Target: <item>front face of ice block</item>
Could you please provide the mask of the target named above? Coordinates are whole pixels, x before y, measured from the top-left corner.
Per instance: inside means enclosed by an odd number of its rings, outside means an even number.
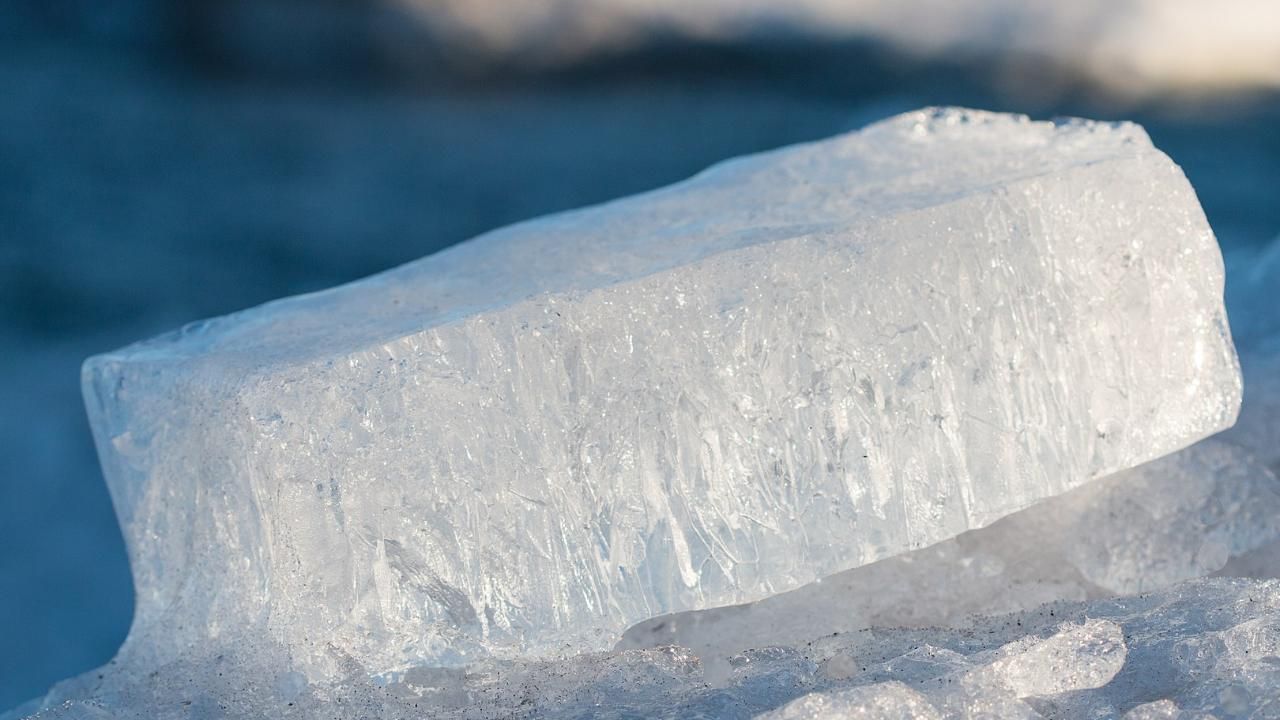
[[[844,569],[953,536],[1088,480],[1166,454],[1233,422],[1241,385],[1221,303],[1223,274],[1217,246],[1185,177],[1132,126],[1030,123],[1014,117],[955,112],[908,114],[852,135],[731,163],[664,191],[507,229],[362,283],[249,311],[89,361],[85,390],[107,475],[128,540],[140,597],[136,633],[162,626],[161,648],[261,626],[301,662],[335,648],[374,671],[500,654],[560,652],[609,646],[628,624],[659,614],[757,599]]]

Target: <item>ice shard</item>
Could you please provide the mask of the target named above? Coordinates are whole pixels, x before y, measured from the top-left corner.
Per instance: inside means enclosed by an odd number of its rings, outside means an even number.
[[[1134,124],[1051,122],[964,110],[926,110],[896,117],[845,136],[728,162],[667,189],[505,228],[381,275],[203,323],[87,361],[83,382],[95,437],[130,552],[139,599],[132,644],[160,663],[189,647],[250,631],[283,646],[309,678],[334,672],[335,656],[373,671],[609,647],[628,624],[664,613],[756,600],[845,569],[954,536],[1093,479],[1159,457],[1233,423],[1242,388],[1222,304],[1223,268],[1217,245],[1186,177]]]

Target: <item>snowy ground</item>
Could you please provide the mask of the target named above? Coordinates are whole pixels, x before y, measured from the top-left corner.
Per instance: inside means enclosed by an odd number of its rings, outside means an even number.
[[[676,180],[724,157],[833,133],[924,104],[957,104],[1030,112],[1132,118],[1144,123],[1156,143],[1185,168],[1228,255],[1228,299],[1238,340],[1251,347],[1273,347],[1280,320],[1264,268],[1279,265],[1280,188],[1280,97],[1269,91],[1220,98],[1161,99],[1117,106],[1070,82],[1048,95],[998,81],[981,63],[905,62],[855,44],[835,43],[759,57],[739,48],[694,51],[602,64],[595,70],[520,83],[367,89],[365,82],[325,83],[323,72],[298,79],[209,72],[170,52],[138,53],[76,35],[24,31],[19,23],[0,61],[0,438],[0,710],[42,692],[50,683],[107,662],[127,631],[132,605],[128,565],[84,423],[77,369],[83,357],[194,319],[365,275],[518,219],[614,197]],[[1218,582],[1204,591],[1238,598],[1275,589]],[[1223,632],[1256,616],[1223,618]],[[1116,620],[1120,624],[1141,622],[1141,608]],[[993,649],[985,645],[953,650],[967,656]]]

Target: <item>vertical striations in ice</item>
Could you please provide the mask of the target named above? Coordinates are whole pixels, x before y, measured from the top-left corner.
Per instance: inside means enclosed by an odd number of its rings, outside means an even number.
[[[1082,601],[1152,591],[1215,573],[1269,577],[1280,576],[1256,565],[1280,557],[1272,548],[1280,544],[1280,480],[1250,452],[1214,437],[1179,452],[1077,488],[988,525],[931,546],[832,575],[812,584],[750,604],[662,616],[641,622],[624,633],[618,649],[671,645],[687,646],[708,662],[748,648],[793,643],[795,639],[879,627],[963,627],[975,616],[1032,610],[1046,603],[1065,600]]]
[[[336,677],[352,666],[393,674],[415,666],[609,647],[627,625],[656,615],[756,600],[834,573],[955,536],[1086,482],[1180,449],[1234,421],[1242,388],[1222,305],[1223,269],[1217,245],[1183,173],[1132,124],[1050,123],[965,110],[929,110],[902,115],[845,136],[728,162],[668,189],[506,228],[376,277],[206,322],[88,361],[83,378],[92,423],[135,573],[139,605],[130,651],[157,663],[178,659],[190,647],[249,633],[280,648],[307,679]]]

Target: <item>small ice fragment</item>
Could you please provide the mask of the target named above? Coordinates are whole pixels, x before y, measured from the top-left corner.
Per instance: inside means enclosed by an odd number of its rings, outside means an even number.
[[[1090,620],[1078,625],[1065,625],[1049,638],[1029,638],[1016,641],[1001,648],[990,663],[965,675],[964,682],[972,687],[993,687],[1006,689],[1019,698],[1053,695],[1073,690],[1093,689],[1105,685],[1118,673],[1127,658],[1122,627],[1115,622],[1104,620]]]
[[[929,702],[926,697],[899,682],[888,682],[827,693],[812,693],[797,699],[776,710],[757,716],[757,720],[942,720],[942,715]]]

